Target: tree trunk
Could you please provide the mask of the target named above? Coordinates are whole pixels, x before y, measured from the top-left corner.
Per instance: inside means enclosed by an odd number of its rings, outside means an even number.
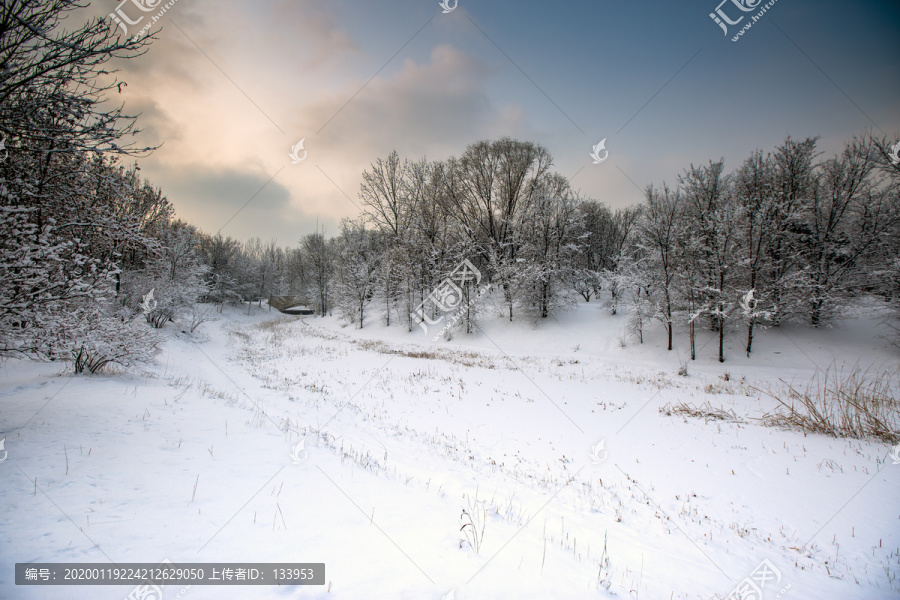
[[[473,331],[473,309],[472,305],[470,287],[466,285],[465,289],[466,305],[466,333],[470,335]]]
[[[719,355],[718,359],[720,363],[724,363],[724,340],[725,336],[724,321],[724,317],[720,314],[718,318],[719,340]],[[720,312],[723,308],[720,304]]]
[[[546,318],[548,315],[548,293],[546,284],[542,284],[541,303],[541,318]]]
[[[695,328],[693,320],[689,324],[690,351],[691,355],[691,360],[696,360],[695,341]]]
[[[673,348],[673,329],[672,310],[671,306],[672,304],[668,285],[670,284],[666,283],[665,293],[666,311],[666,323],[668,342],[667,348],[670,352]]]
[[[812,300],[811,323],[812,326],[817,328],[821,325],[821,320],[822,308],[824,303],[821,297],[816,297]]]
[[[385,283],[384,287],[385,299],[385,325],[390,327],[390,275],[390,262],[385,267],[386,271],[385,276]]]
[[[748,358],[750,356],[753,337],[754,319],[751,318],[748,324],[747,343],[746,348],[746,352]]]

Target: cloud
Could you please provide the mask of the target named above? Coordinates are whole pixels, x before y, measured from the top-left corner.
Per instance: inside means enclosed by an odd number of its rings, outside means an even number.
[[[448,44],[436,44],[428,39],[441,31],[432,23],[413,44],[370,80],[381,65],[361,52],[349,34],[335,24],[334,7],[318,0],[272,0],[250,4],[229,0],[214,3],[207,0],[181,1],[167,11],[158,36],[144,56],[119,62],[120,78],[129,83],[111,100],[124,101],[126,114],[141,113],[137,145],[163,146],[139,164],[174,202],[179,216],[212,233],[276,172],[278,176],[226,230],[239,237],[276,235],[282,243],[291,244],[298,239],[294,228],[312,231],[317,216],[335,231],[340,217],[359,215],[357,195],[362,173],[377,158],[397,149],[404,157],[437,159],[460,154],[471,141],[505,135],[530,139],[531,127],[526,111],[513,101],[497,106],[487,93],[495,70],[470,53]],[[309,158],[299,165],[291,165],[288,151],[303,137]]]
[[[457,151],[471,140],[471,131],[487,130],[499,113],[492,106],[484,88],[489,72],[485,65],[463,52],[449,45],[440,45],[433,49],[427,62],[418,63],[411,59],[404,59],[394,75],[378,77],[363,87],[365,82],[354,82],[345,86],[340,92],[328,94],[303,109],[303,124],[313,131],[321,131],[314,139],[324,150],[368,156],[369,160],[393,149],[414,153],[437,149]]]
[[[333,67],[348,55],[360,54],[360,49],[350,38],[347,32],[337,26],[333,17],[327,11],[326,4],[317,0],[278,0],[271,3],[270,14],[277,26],[279,33],[279,39],[285,42],[283,49],[288,51],[288,55],[292,55],[291,50],[296,50],[299,41],[305,49],[300,56],[293,55],[294,60],[299,58],[304,68]],[[271,29],[263,29],[269,44],[271,42]]]
[[[152,167],[142,169],[153,182],[165,180],[164,193],[173,204],[179,217],[198,226],[208,233],[214,234],[220,231],[223,235],[243,239],[260,236],[264,240],[275,238],[282,244],[293,245],[303,235],[314,230],[316,219],[336,230],[337,221],[307,212],[302,204],[297,204],[291,193],[276,177],[272,179],[256,172],[202,167],[202,165],[191,165],[178,168],[165,168],[162,172]]]
[[[284,209],[297,224],[315,213],[335,224],[341,216],[355,216],[360,211],[355,204],[362,172],[377,158],[397,148],[404,156],[438,158],[459,153],[475,139],[505,134],[523,126],[524,115],[518,107],[493,108],[484,89],[490,73],[488,67],[451,45],[434,47],[427,61],[402,60],[393,73],[375,78],[359,93],[364,81],[347,80],[338,91],[324,88],[305,103],[298,92],[295,124],[288,120],[284,128],[296,134],[288,138],[273,128],[265,116],[232,84],[207,71],[193,83],[184,86],[177,79],[145,95],[143,86],[135,85],[127,107],[145,112],[140,122],[152,137],[144,143],[166,142],[150,159],[166,192],[172,186],[184,189],[183,166],[189,164],[205,174],[229,173],[234,167],[260,180],[284,167],[278,179],[291,201]],[[190,195],[179,195],[178,211],[208,229],[220,214],[216,205],[201,200],[210,195],[193,186]],[[292,165],[288,156],[289,147],[305,136],[309,159],[300,165]],[[217,189],[232,187],[233,181],[221,186],[213,179],[194,178]],[[297,212],[302,204],[306,213]]]

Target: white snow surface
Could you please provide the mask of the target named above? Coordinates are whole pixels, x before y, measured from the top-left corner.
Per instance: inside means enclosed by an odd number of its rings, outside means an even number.
[[[859,318],[821,331],[795,325],[756,332],[752,357],[744,357],[741,332],[730,335],[726,363],[717,363],[715,334],[701,333],[698,360],[688,360],[686,335],[679,331],[676,350],[666,352],[660,326],[646,332],[644,344],[616,341],[626,321],[593,302],[536,325],[491,315],[477,333],[434,343],[419,330],[382,326],[373,315],[361,331],[335,317],[287,316],[256,307],[230,310],[189,336],[172,325],[157,364],[129,372],[75,377],[60,364],[8,360],[0,365],[0,433],[9,456],[0,465],[0,598],[124,600],[135,586],[15,586],[14,562],[321,562],[326,564],[326,586],[166,586],[163,599],[558,599],[638,598],[645,600],[724,598],[765,559],[778,569],[781,581],[768,581],[761,599],[890,599],[900,595],[900,471],[884,443],[810,435],[763,426],[755,420],[777,404],[759,390],[785,382],[806,383],[818,367],[859,364],[897,369],[900,352],[881,337],[876,319]],[[664,416],[658,408],[680,402],[733,409],[741,423]],[[484,526],[477,553],[462,530],[464,510]],[[688,377],[676,375],[682,360],[688,362]]]

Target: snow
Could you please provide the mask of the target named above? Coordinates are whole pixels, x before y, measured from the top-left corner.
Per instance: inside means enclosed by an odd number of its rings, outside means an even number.
[[[617,342],[628,315],[612,316],[596,301],[536,324],[509,322],[487,310],[480,332],[434,343],[420,332],[379,325],[374,311],[362,331],[340,319],[287,316],[256,307],[233,309],[191,335],[170,327],[158,364],[129,372],[73,377],[59,365],[7,360],[0,376],[0,433],[6,437],[0,505],[0,598],[122,599],[134,586],[15,587],[12,565],[17,562],[325,562],[326,586],[166,588],[164,598],[395,598],[399,599],[592,598],[687,599],[725,597],[766,558],[783,578],[767,585],[762,598],[895,598],[900,587],[900,465],[892,465],[887,444],[768,429],[753,420],[774,407],[774,401],[754,389],[808,380],[817,368],[841,363],[897,367],[900,353],[879,336],[878,321],[862,318],[820,331],[793,325],[757,331],[751,358],[744,357],[740,334],[729,336],[725,364],[717,362],[717,337],[698,332],[698,361],[688,361],[687,335],[677,330],[675,351],[666,352],[661,325],[644,330],[644,344]],[[658,408],[680,402],[734,410],[741,424],[664,415]],[[477,521],[483,507],[485,518],[480,553],[464,542],[463,509]],[[291,452],[304,439],[307,459],[295,465]],[[688,377],[676,375],[682,362],[688,362]]]

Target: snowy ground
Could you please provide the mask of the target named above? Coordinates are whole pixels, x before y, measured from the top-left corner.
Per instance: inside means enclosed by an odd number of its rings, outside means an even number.
[[[754,390],[786,381],[804,382],[834,361],[896,367],[900,354],[880,338],[876,322],[862,318],[822,332],[793,326],[758,333],[751,359],[742,355],[739,334],[733,335],[725,364],[715,361],[715,339],[706,336],[686,378],[675,374],[688,353],[683,335],[675,352],[663,350],[660,330],[649,332],[643,345],[617,342],[624,320],[593,302],[540,325],[487,320],[483,332],[435,344],[420,333],[371,323],[361,332],[335,318],[289,317],[262,310],[228,312],[193,338],[172,328],[158,364],[141,372],[72,377],[59,365],[6,361],[0,376],[0,427],[8,457],[0,466],[0,598],[123,599],[132,587],[16,587],[11,566],[17,562],[325,562],[327,585],[315,587],[169,587],[164,599],[244,598],[401,599],[576,598],[723,599],[765,559],[781,572],[781,580],[766,584],[762,599],[894,598],[900,594],[900,465],[893,465],[887,444],[815,436],[763,427],[754,421],[775,403]],[[661,415],[659,408],[680,401],[733,409],[743,424]],[[484,534],[465,541],[463,509]]]

